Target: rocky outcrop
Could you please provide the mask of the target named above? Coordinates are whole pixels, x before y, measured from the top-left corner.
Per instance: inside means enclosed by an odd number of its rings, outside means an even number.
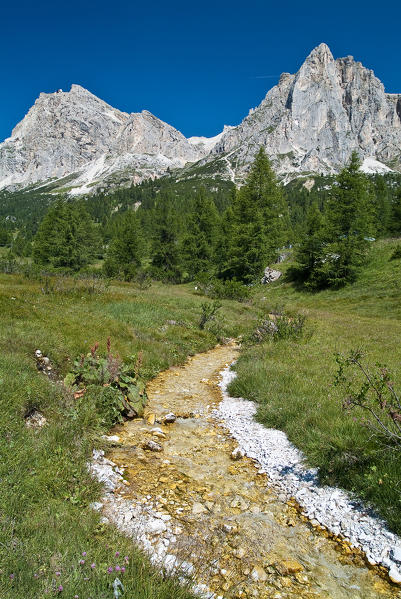
[[[312,51],[296,74],[282,73],[278,84],[270,90],[260,105],[250,113],[239,126],[225,133],[212,151],[213,158],[220,155],[228,158],[236,171],[237,176],[246,171],[259,147],[264,146],[278,174],[319,172],[332,174],[342,168],[354,149],[364,158],[401,166],[401,95],[386,94],[382,83],[375,76],[373,72],[349,56],[335,60],[326,44],[321,44]]]
[[[106,179],[119,172],[127,174],[121,178],[137,182],[144,178],[160,176],[172,167],[180,167],[189,162],[194,162],[207,153],[201,148],[192,144],[178,131],[146,111],[129,114],[115,109],[78,85],[72,85],[70,92],[42,93],[23,120],[15,127],[10,138],[0,145],[0,187],[29,184],[76,175],[73,184],[78,192],[87,190],[92,184]]]
[[[270,90],[263,101],[236,127],[225,127],[222,133],[212,138],[199,137],[185,138],[182,134],[147,111],[129,114],[115,109],[80,86],[74,84],[69,92],[42,93],[26,116],[14,129],[11,136],[0,145],[0,188],[36,184],[54,179],[59,180],[59,187],[68,187],[71,193],[86,193],[101,185],[137,183],[145,179],[158,177],[173,169],[198,161],[209,163],[209,173],[215,172],[240,183],[259,148],[264,146],[277,173],[290,178],[298,174],[315,173],[336,173],[347,162],[354,149],[363,157],[365,172],[384,172],[401,166],[401,94],[386,94],[383,85],[372,72],[350,56],[335,60],[326,44],[321,44],[312,51],[296,74],[283,73],[277,85]]]

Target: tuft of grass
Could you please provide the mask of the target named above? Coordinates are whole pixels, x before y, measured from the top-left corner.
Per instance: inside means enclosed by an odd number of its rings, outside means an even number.
[[[149,379],[161,370],[184,361],[188,355],[207,350],[216,344],[216,337],[209,330],[200,330],[198,324],[202,301],[190,287],[154,285],[147,291],[128,283],[114,284],[95,293],[85,293],[85,285],[63,279],[63,286],[51,285],[43,292],[41,281],[27,279],[19,275],[0,275],[0,593],[1,599],[31,599],[56,596],[112,599],[114,575],[107,573],[107,567],[122,565],[115,557],[115,551],[130,558],[124,574],[119,576],[125,587],[125,595],[131,599],[190,599],[191,593],[173,578],[156,572],[142,552],[112,527],[102,523],[99,514],[90,509],[89,504],[99,498],[102,489],[88,474],[86,464],[94,446],[101,447],[100,435],[105,432],[101,414],[97,410],[95,401],[76,400],[59,384],[36,369],[34,351],[39,348],[51,361],[55,379],[61,380],[71,368],[75,356],[87,353],[96,341],[104,345],[109,336],[114,350],[123,359],[143,351],[142,375]],[[225,336],[240,335],[256,322],[256,310],[252,306],[224,301]],[[38,410],[48,421],[41,429],[26,428],[24,415]],[[79,562],[84,550],[88,560],[85,577]]]
[[[292,442],[304,452],[310,465],[319,467],[322,482],[344,487],[373,504],[394,531],[401,534],[401,456],[393,447],[383,448],[360,422],[360,414],[355,410],[351,415],[342,409],[342,395],[333,385],[337,365],[335,359],[336,352],[346,354],[354,347],[363,348],[369,362],[387,365],[394,374],[396,388],[400,388],[401,381],[399,340],[401,335],[401,264],[388,260],[397,244],[395,240],[378,242],[372,251],[369,263],[356,283],[338,291],[324,291],[314,294],[296,291],[290,284],[278,281],[258,293],[260,306],[284,304],[287,310],[302,310],[313,327],[313,334],[306,343],[285,339],[244,348],[236,367],[238,376],[231,385],[229,392],[258,402],[258,420],[266,426],[284,430]]]

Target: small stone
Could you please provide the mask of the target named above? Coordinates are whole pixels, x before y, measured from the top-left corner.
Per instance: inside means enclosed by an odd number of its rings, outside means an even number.
[[[25,416],[25,425],[29,428],[42,428],[47,422],[46,418],[45,418],[39,411],[35,410],[34,411],[30,413],[26,418]]]
[[[395,561],[399,563],[401,563],[401,547],[395,546],[390,551],[391,558]]]
[[[304,570],[303,566],[298,562],[294,560],[290,559],[288,559],[276,564],[276,568],[281,575],[295,574]]]
[[[394,566],[393,565],[390,569],[388,574],[390,579],[393,583],[401,585],[401,572]]]
[[[246,551],[243,547],[239,547],[235,552],[235,556],[240,559],[241,559],[246,556]]]
[[[116,435],[102,435],[102,439],[103,439],[108,442],[114,443],[118,443],[120,441],[120,437]]]
[[[166,438],[166,434],[159,428],[158,427],[151,430],[152,435],[158,438],[164,439]]]
[[[176,420],[176,415],[173,413],[167,413],[163,418],[163,423],[166,424],[171,424],[175,422]]]
[[[146,420],[147,424],[153,426],[155,424],[156,416],[154,413],[150,413],[146,416]]]
[[[244,452],[238,447],[232,451],[230,458],[235,461],[242,459],[244,456]]]
[[[192,514],[197,515],[204,513],[207,513],[208,510],[207,509],[204,505],[199,502],[195,502],[193,505],[192,510]]]
[[[100,511],[102,509],[103,505],[101,502],[92,502],[89,506],[90,508],[96,511]]]
[[[267,575],[263,568],[259,566],[255,566],[251,574],[252,579],[256,582],[263,582],[267,580]]]
[[[146,532],[151,535],[157,535],[162,533],[166,531],[167,527],[163,520],[159,519],[155,519],[150,521],[146,524]]]
[[[160,444],[152,440],[148,440],[143,444],[143,448],[146,450],[156,452],[161,452],[163,448],[162,447]]]

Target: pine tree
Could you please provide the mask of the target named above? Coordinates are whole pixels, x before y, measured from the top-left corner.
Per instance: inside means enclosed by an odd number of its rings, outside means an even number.
[[[104,265],[104,271],[107,276],[120,276],[127,280],[132,280],[140,267],[143,254],[143,249],[144,243],[139,218],[135,211],[129,210],[122,215],[116,226],[114,236],[109,246]]]
[[[217,233],[219,222],[219,216],[215,205],[213,201],[210,197],[206,196],[206,192],[202,189],[196,196],[194,200],[192,209],[187,220],[186,232],[181,243],[181,254],[183,266],[189,280],[193,280],[197,275],[211,272],[213,265],[214,252],[217,239]]]
[[[373,220],[374,202],[370,190],[369,181],[366,175],[360,171],[360,161],[357,153],[353,152],[350,162],[340,173],[337,178],[337,185],[333,186],[332,193],[327,205],[326,216],[325,246],[321,260],[314,270],[314,277],[319,286],[339,287],[355,280],[359,268],[364,262],[369,244],[369,238],[374,232]]]
[[[82,204],[70,202],[58,202],[49,209],[40,225],[34,240],[33,253],[34,262],[40,265],[47,265],[57,268],[65,268],[77,271],[92,260],[95,256],[99,248],[99,239],[96,229]]]
[[[317,277],[321,264],[324,246],[324,224],[323,217],[315,200],[308,209],[306,215],[306,221],[299,245],[294,254],[296,265],[290,270],[289,275],[293,280],[304,283],[307,287],[314,288],[319,287],[320,283]]]
[[[401,235],[401,186],[399,186],[392,201],[391,208],[391,214],[389,226],[390,233],[393,235]]]
[[[244,186],[237,192],[233,206],[233,215],[234,219],[232,250],[226,271],[227,275],[247,283],[253,282],[262,276],[264,268],[269,264],[277,260],[279,249],[284,245],[288,238],[289,224],[288,210],[282,192],[263,148],[261,148],[256,157]]]
[[[153,214],[153,235],[151,255],[151,261],[153,273],[156,277],[169,282],[180,282],[182,277],[178,227],[178,217],[175,211],[171,206],[169,198],[162,197],[155,207]]]
[[[375,218],[377,235],[382,237],[387,235],[390,229],[391,213],[391,205],[389,189],[385,179],[382,175],[377,175],[374,181],[375,209]]]

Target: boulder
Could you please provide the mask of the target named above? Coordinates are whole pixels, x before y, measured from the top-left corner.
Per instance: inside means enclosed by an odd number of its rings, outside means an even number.
[[[269,267],[266,267],[264,274],[261,280],[262,285],[263,284],[267,284],[275,281],[279,279],[282,275],[281,271],[275,270]]]

